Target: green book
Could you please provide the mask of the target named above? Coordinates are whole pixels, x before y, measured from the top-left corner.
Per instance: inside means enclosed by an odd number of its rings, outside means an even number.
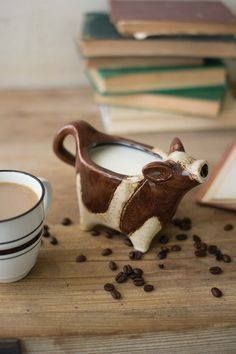
[[[121,36],[117,31],[114,25],[110,22],[108,14],[100,12],[92,12],[85,15],[79,39],[79,46],[82,54],[86,57],[95,57],[146,56],[200,57],[231,57],[236,57],[236,40],[234,36],[179,36],[158,36],[142,40],[136,40],[132,38],[126,38]]]
[[[158,67],[135,67],[110,69],[102,68],[92,68],[87,70],[88,75],[98,91],[102,94],[123,94],[167,90],[186,89],[199,87],[224,85],[226,80],[226,70],[224,64],[219,60],[213,59],[209,59],[205,61],[203,65],[197,66],[186,65],[182,66]]]
[[[125,107],[134,109],[138,109],[175,112],[192,116],[203,116],[211,118],[215,118],[219,114],[227,89],[227,84],[214,86],[183,89],[167,90],[163,91],[163,90],[139,93],[132,93],[125,95],[102,95],[95,91],[95,100],[98,104],[110,106]]]

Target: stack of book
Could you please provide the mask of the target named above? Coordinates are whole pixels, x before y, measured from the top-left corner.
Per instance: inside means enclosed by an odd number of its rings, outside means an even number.
[[[226,6],[217,1],[187,1],[119,0],[111,0],[111,9],[110,14],[100,13],[89,13],[85,15],[82,31],[79,40],[79,46],[84,59],[85,70],[94,91],[94,98],[99,105],[105,129],[110,132],[121,133],[148,131],[207,129],[218,129],[236,126],[236,103],[229,92],[227,80],[227,70],[222,59],[227,58],[236,58],[236,18]]]

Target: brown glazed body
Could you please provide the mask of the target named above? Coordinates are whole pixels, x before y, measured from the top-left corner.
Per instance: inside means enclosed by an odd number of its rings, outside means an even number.
[[[77,188],[80,211],[80,224],[83,229],[88,230],[94,227],[97,223],[106,225],[128,235],[136,248],[143,252],[147,251],[152,239],[165,223],[169,222],[175,213],[180,201],[186,192],[204,181],[207,174],[207,165],[205,160],[196,160],[185,153],[183,145],[177,137],[172,141],[168,155],[153,147],[120,137],[108,135],[98,131],[84,121],[77,121],[64,126],[57,134],[54,140],[54,151],[61,160],[75,167],[77,176]],[[90,158],[89,151],[98,146],[107,144],[117,144],[144,151],[155,156],[159,160],[149,163],[143,167],[139,176],[129,176],[117,173],[97,165]],[[74,136],[76,143],[76,155],[74,156],[66,150],[63,144],[65,137],[70,134]]]

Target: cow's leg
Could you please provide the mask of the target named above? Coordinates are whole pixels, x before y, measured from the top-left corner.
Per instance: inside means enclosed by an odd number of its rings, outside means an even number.
[[[160,231],[161,227],[161,225],[157,217],[152,217],[146,221],[140,228],[133,233],[129,235],[132,243],[135,249],[140,251],[143,252],[147,252],[150,246],[152,240],[156,234]]]

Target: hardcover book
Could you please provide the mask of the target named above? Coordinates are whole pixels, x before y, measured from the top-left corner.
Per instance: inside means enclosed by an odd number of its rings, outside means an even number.
[[[236,152],[236,140],[224,153],[221,160],[212,172],[209,179],[204,186],[204,187],[200,189],[197,195],[197,201],[201,204],[225,209],[234,210],[236,211]]]
[[[146,57],[155,56],[166,57],[170,56],[181,57],[208,57],[231,58],[236,57],[236,41],[234,36],[160,36],[140,41],[131,38],[125,38],[119,34],[114,26],[109,19],[108,14],[99,12],[85,14],[82,27],[82,31],[79,37],[78,42],[80,50],[83,56],[88,57],[110,57],[135,56]]]
[[[126,68],[108,69],[104,68],[100,69],[88,69],[88,75],[100,93],[105,94],[112,94],[136,92],[141,92],[145,91],[149,92],[155,90],[165,90],[182,88],[202,87],[206,86],[221,85],[225,84],[226,76],[226,69],[220,60],[208,60],[201,66],[176,66],[166,67]]]
[[[124,35],[131,36],[142,39],[154,35],[171,35],[184,34],[197,35],[201,34],[208,35],[219,35],[236,34],[236,17],[227,6],[219,1],[181,1],[161,0],[157,1],[153,0],[111,0],[111,18],[120,33]]]

